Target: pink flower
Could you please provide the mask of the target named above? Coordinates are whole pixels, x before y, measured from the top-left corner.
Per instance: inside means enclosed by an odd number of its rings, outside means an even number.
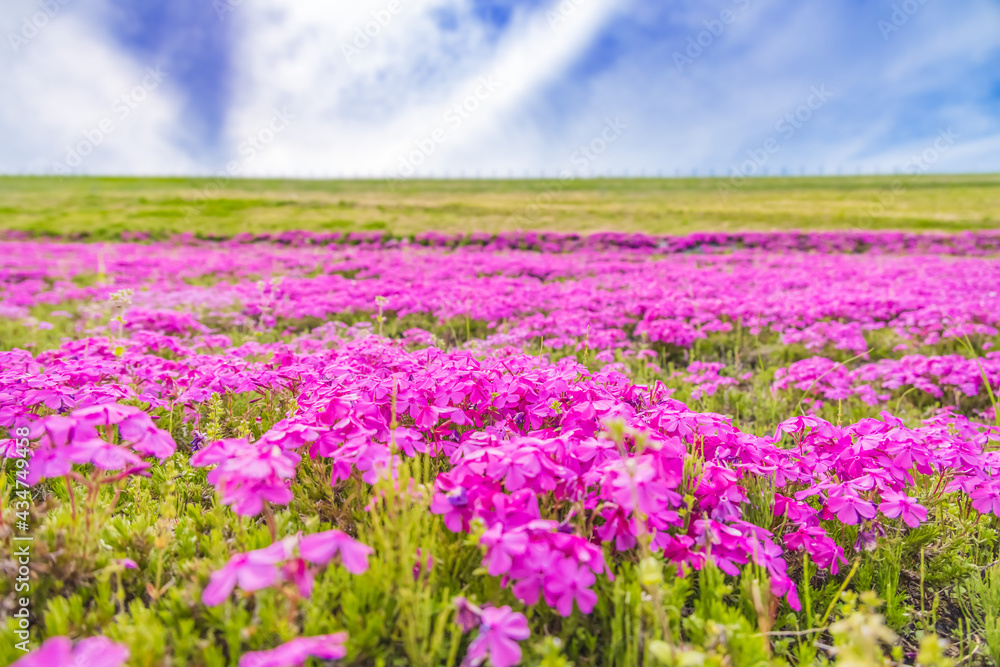
[[[481,623],[481,610],[477,607],[469,602],[465,597],[456,597],[453,601],[456,608],[456,623],[461,629],[463,633],[468,632]]]
[[[785,545],[790,549],[797,550],[805,550],[819,567],[828,568],[832,574],[837,574],[841,563],[846,564],[847,560],[843,555],[843,549],[837,545],[835,541],[827,535],[826,531],[821,527],[801,527],[797,530],[784,536]]]
[[[276,445],[266,445],[250,444],[245,438],[216,441],[191,456],[191,464],[197,468],[218,463],[218,467],[209,472],[207,479],[222,493],[222,504],[231,505],[236,513],[242,516],[257,516],[262,510],[264,500],[278,504],[286,504],[293,498],[286,481],[294,476],[296,467],[301,457],[296,453],[287,451]]]
[[[129,656],[129,651],[125,646],[115,643],[103,636],[96,636],[81,640],[74,649],[71,639],[61,636],[48,638],[40,648],[15,662],[11,667],[119,667],[125,663]]]
[[[791,522],[806,525],[816,525],[819,521],[816,510],[807,504],[779,494],[775,492],[774,513],[777,516],[787,516]]]
[[[142,462],[136,454],[126,449],[99,439],[91,439],[75,442],[63,450],[63,456],[73,463],[80,464],[90,463],[104,470],[119,470],[131,465],[136,465]]]
[[[884,515],[890,518],[902,517],[905,523],[912,528],[919,526],[927,518],[928,510],[914,499],[904,494],[891,491],[886,491],[881,494],[882,501],[878,508]]]
[[[282,569],[282,575],[284,579],[293,583],[298,590],[300,595],[305,598],[310,598],[315,578],[313,570],[303,558],[296,558],[286,562]]]
[[[360,575],[368,570],[368,557],[374,550],[370,547],[355,540],[345,533],[338,530],[330,530],[303,537],[299,545],[299,551],[302,558],[316,564],[324,565],[339,554],[344,567],[353,574]]]
[[[128,418],[139,415],[144,414],[138,407],[124,406],[114,403],[104,403],[86,408],[79,409],[72,412],[71,416],[82,423],[94,426],[102,426],[118,424]]]
[[[558,555],[553,556],[549,545],[543,542],[529,543],[527,553],[519,559],[517,564],[511,571],[509,576],[517,581],[512,590],[517,599],[527,605],[537,604],[547,575],[554,561],[558,562]]]
[[[447,472],[438,477],[436,484],[439,490],[433,497],[430,509],[432,513],[443,515],[445,525],[453,532],[460,532],[469,529],[469,519],[472,514],[466,489],[461,486],[451,486],[451,482],[447,477]]]
[[[191,464],[195,467],[202,467],[220,464],[232,458],[239,456],[242,452],[249,444],[246,439],[221,439],[213,442],[206,446],[202,447],[195,453],[191,456]],[[202,435],[196,431],[194,435],[199,436]]]
[[[614,540],[617,551],[627,551],[636,545],[636,536],[639,532],[639,523],[637,519],[629,517],[621,507],[613,509],[605,509],[602,516],[607,520],[603,525],[597,528],[596,533],[603,543]]]
[[[1000,480],[994,480],[980,485],[973,491],[969,493],[974,508],[978,511],[984,514],[992,513],[1000,517]]]
[[[72,463],[63,454],[63,449],[44,446],[35,451],[28,464],[27,485],[32,486],[42,480],[64,476],[72,470]]]
[[[520,556],[526,552],[528,540],[524,533],[516,532],[504,532],[502,523],[496,523],[481,536],[480,543],[488,547],[488,571],[491,576],[498,576],[509,571],[513,563],[513,557]]]
[[[346,656],[346,649],[344,645],[347,639],[347,632],[339,632],[334,634],[310,637],[302,637],[291,640],[272,650],[246,653],[240,658],[239,667],[297,667],[303,664],[310,656],[322,660],[337,660]]]
[[[45,417],[32,426],[33,433],[41,438],[29,471],[28,483],[33,484],[42,479],[62,476],[69,472],[72,464],[92,464],[103,470],[125,470],[129,474],[140,472],[146,467],[137,453],[144,455],[154,455],[163,460],[175,452],[174,442],[167,432],[154,426],[149,416],[137,408],[108,403],[74,411],[70,417],[56,416]],[[136,451],[105,441],[99,435],[96,427],[118,424],[121,438]]]
[[[144,456],[154,456],[162,461],[173,455],[176,450],[176,444],[167,430],[157,428],[147,414],[141,412],[122,421],[118,427],[121,438],[130,444],[133,449]]]
[[[873,504],[849,493],[841,496],[830,495],[825,506],[835,514],[841,522],[852,525],[857,524],[863,519],[868,520],[874,518],[876,514],[876,510]]]
[[[289,555],[288,545],[283,540],[266,548],[234,555],[225,566],[211,575],[209,583],[203,591],[202,600],[206,606],[216,606],[226,600],[237,584],[244,590],[252,592],[271,586],[277,582],[279,574],[276,564],[287,559]]]
[[[31,424],[31,437],[40,437],[40,447],[62,447],[78,440],[84,440],[98,437],[97,431],[92,425],[70,417],[51,415]]]
[[[316,572],[307,563],[325,565],[338,554],[346,570],[354,574],[361,574],[368,569],[367,557],[373,549],[354,540],[341,531],[331,530],[302,538],[300,534],[288,537],[265,548],[236,555],[221,569],[213,573],[201,599],[208,606],[214,606],[224,601],[238,584],[244,590],[251,592],[277,584],[283,578],[296,586],[301,596],[307,598],[311,595]],[[295,546],[299,547],[299,557],[293,558]]]
[[[590,614],[597,601],[597,594],[588,588],[594,583],[596,579],[592,571],[586,566],[578,565],[576,561],[570,558],[564,558],[550,569],[549,575],[545,582],[544,590],[547,603],[558,611],[561,616],[567,617],[572,614],[574,599],[583,614]]]
[[[526,618],[523,614],[513,612],[508,605],[499,608],[487,607],[482,610],[480,627],[478,636],[470,645],[465,659],[467,663],[480,664],[488,657],[493,667],[509,667],[520,664],[522,652],[517,642],[527,639],[530,635]]]
[[[798,597],[796,584],[788,577],[782,575],[772,576],[770,582],[771,593],[779,597],[787,595],[787,600],[791,608],[797,611],[801,611],[801,603]]]

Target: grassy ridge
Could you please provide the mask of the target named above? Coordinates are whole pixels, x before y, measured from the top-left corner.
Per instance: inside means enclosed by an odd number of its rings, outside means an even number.
[[[569,232],[624,231],[679,234],[700,231],[872,228],[924,231],[951,231],[1000,227],[1000,175],[891,176],[762,178],[736,183],[728,179],[465,180],[378,181],[228,180],[181,178],[95,178],[0,177],[0,227],[46,234],[86,232],[97,238],[117,237],[123,231],[142,231],[164,236],[182,232],[225,234],[302,229],[316,231],[387,230],[401,234],[432,230],[452,232],[540,229]]]

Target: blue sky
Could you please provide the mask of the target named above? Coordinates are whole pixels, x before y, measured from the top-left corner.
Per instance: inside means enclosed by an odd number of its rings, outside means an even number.
[[[0,12],[5,44],[0,49],[0,173],[211,174],[323,177],[329,176],[688,175],[1000,171],[1000,5],[991,0],[883,0],[800,3],[789,0],[344,0],[333,2],[259,0],[5,0]]]

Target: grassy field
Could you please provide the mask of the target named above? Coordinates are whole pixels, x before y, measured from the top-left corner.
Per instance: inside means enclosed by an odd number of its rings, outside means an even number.
[[[696,231],[869,228],[938,231],[990,228],[1000,225],[1000,175],[894,176],[763,178],[734,183],[727,179],[661,179],[404,181],[393,184],[383,181],[230,180],[176,179],[0,177],[0,228],[27,230],[40,234],[85,232],[97,238],[111,238],[126,230],[150,232],[159,237],[187,231],[227,235],[242,232],[269,232],[292,229],[320,231],[387,230],[401,235],[429,230],[449,232],[539,229],[569,232],[626,231],[681,234]]]

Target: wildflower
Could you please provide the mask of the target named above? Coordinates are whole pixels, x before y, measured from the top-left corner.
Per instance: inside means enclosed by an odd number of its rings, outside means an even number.
[[[881,494],[882,501],[878,508],[884,515],[890,518],[902,518],[906,524],[912,528],[919,526],[927,518],[928,510],[913,499],[904,494],[891,491],[886,491]]]
[[[638,519],[630,518],[622,508],[609,508],[604,511],[603,516],[606,521],[603,525],[597,528],[596,534],[604,543],[614,540],[617,551],[627,551],[636,545],[636,537],[640,532]]]
[[[546,580],[544,590],[547,603],[558,611],[560,615],[567,617],[572,614],[574,599],[582,614],[590,614],[597,601],[597,594],[588,588],[595,583],[595,577],[593,573],[588,567],[579,565],[573,559],[565,558],[551,567],[549,576]]]
[[[842,523],[853,525],[859,523],[861,519],[873,519],[876,513],[874,505],[850,493],[846,493],[842,495],[832,495],[827,499],[826,508],[835,514]]]
[[[192,433],[190,448],[191,453],[194,453],[200,450],[205,441],[205,435],[196,429]]]
[[[115,425],[143,413],[137,407],[124,406],[114,403],[105,403],[74,411],[71,416],[77,419],[80,423],[95,426],[104,426]]]
[[[222,504],[231,505],[236,513],[242,516],[256,516],[262,512],[264,500],[278,504],[286,504],[292,500],[292,494],[286,483],[294,474],[301,457],[296,453],[286,451],[276,445],[259,446],[250,444],[246,439],[217,441],[198,451],[191,458],[191,464],[196,467],[218,464],[216,468],[209,472],[207,479],[222,493]]]
[[[124,646],[116,643],[102,636],[97,636],[83,639],[74,646],[69,638],[61,636],[48,638],[38,649],[16,661],[11,667],[119,667],[125,664],[129,656],[129,650]]]
[[[801,603],[798,596],[796,584],[788,577],[783,575],[772,576],[770,580],[770,589],[773,594],[780,597],[785,596],[791,608],[796,611],[801,610]]]
[[[29,486],[33,486],[43,479],[57,478],[68,474],[72,469],[72,462],[62,454],[62,450],[43,446],[36,450],[31,458],[26,482]]]
[[[82,464],[91,463],[97,467],[106,470],[120,470],[130,465],[135,465],[141,463],[141,459],[135,454],[121,447],[111,444],[99,439],[89,439],[76,442],[64,449],[63,454],[71,463]]]
[[[237,584],[244,590],[251,592],[272,586],[278,580],[279,572],[276,564],[288,558],[288,545],[284,542],[277,542],[269,547],[240,554],[233,556],[225,566],[211,575],[209,583],[202,595],[202,602],[208,606],[215,606],[223,602],[231,593]]]
[[[313,563],[324,565],[339,554],[343,567],[353,574],[360,575],[368,570],[368,556],[374,552],[372,548],[357,541],[341,531],[337,530],[330,530],[303,537],[299,545],[299,552],[304,559]]]
[[[469,631],[481,623],[481,616],[482,610],[472,604],[465,597],[456,597],[453,601],[456,608],[456,622],[464,633]]]
[[[412,569],[414,582],[418,580],[423,573],[430,573],[433,568],[434,563],[432,555],[428,553],[426,559],[423,559],[422,552],[419,547],[416,552],[416,561]]]
[[[527,547],[528,540],[525,534],[518,532],[504,532],[502,523],[496,523],[485,532],[480,539],[480,543],[487,547],[488,572],[492,576],[498,576],[508,572],[513,564],[513,558],[524,554]]]
[[[122,470],[124,475],[143,474],[148,467],[135,452],[126,447],[110,443],[99,437],[95,425],[106,426],[111,422],[124,424],[127,418],[149,421],[148,416],[137,409],[113,404],[103,404],[94,407],[76,411],[67,417],[54,415],[43,418],[31,426],[32,432],[39,438],[38,447],[33,454],[26,481],[30,486],[44,479],[68,475],[74,464],[91,464],[100,469],[110,471]],[[173,452],[173,441],[165,431],[151,434],[149,430],[143,429],[143,438],[152,438],[145,445],[134,442],[130,443],[139,453],[146,454],[154,452],[170,456]],[[128,431],[122,435],[123,439],[135,433]],[[149,422],[153,432],[157,430]]]
[[[464,663],[475,665],[482,664],[488,658],[493,667],[510,667],[520,664],[523,652],[517,642],[527,639],[530,635],[526,618],[522,613],[514,612],[508,605],[499,608],[485,607],[482,611],[478,637],[470,644]]]
[[[301,558],[294,558],[285,563],[281,570],[281,574],[284,579],[292,583],[297,588],[299,596],[310,599],[315,579],[315,574],[313,570],[305,560]]]
[[[1000,480],[993,480],[981,484],[974,490],[969,493],[972,502],[972,506],[978,511],[984,514],[992,513],[1000,517]]]
[[[858,531],[858,536],[853,546],[855,552],[868,551],[872,551],[876,549],[878,544],[878,538],[885,535],[884,529],[876,521],[871,528],[863,529]]]
[[[549,545],[543,542],[533,542],[528,545],[528,552],[519,559],[510,573],[510,577],[517,581],[511,590],[518,599],[526,605],[537,604],[554,559]]]
[[[847,561],[843,554],[843,549],[837,545],[835,541],[827,535],[826,531],[822,527],[816,526],[814,527],[801,527],[797,530],[784,536],[784,543],[789,549],[798,550],[805,550],[813,561],[821,568],[828,568],[833,575],[839,573],[839,564],[846,564]]]
[[[168,432],[155,426],[148,414],[137,408],[113,403],[105,403],[73,411],[70,415],[82,428],[117,425],[121,439],[130,444],[131,448],[145,456],[154,456],[162,461],[175,453],[176,445]]]
[[[347,632],[340,632],[335,634],[309,637],[300,637],[287,642],[276,648],[266,651],[250,652],[245,654],[240,658],[239,667],[300,667],[310,656],[322,660],[337,660],[346,656],[346,650]]]
[[[795,523],[805,525],[818,525],[819,520],[816,511],[806,503],[800,502],[777,493],[775,494],[774,513],[777,516],[787,516],[789,520]]]

